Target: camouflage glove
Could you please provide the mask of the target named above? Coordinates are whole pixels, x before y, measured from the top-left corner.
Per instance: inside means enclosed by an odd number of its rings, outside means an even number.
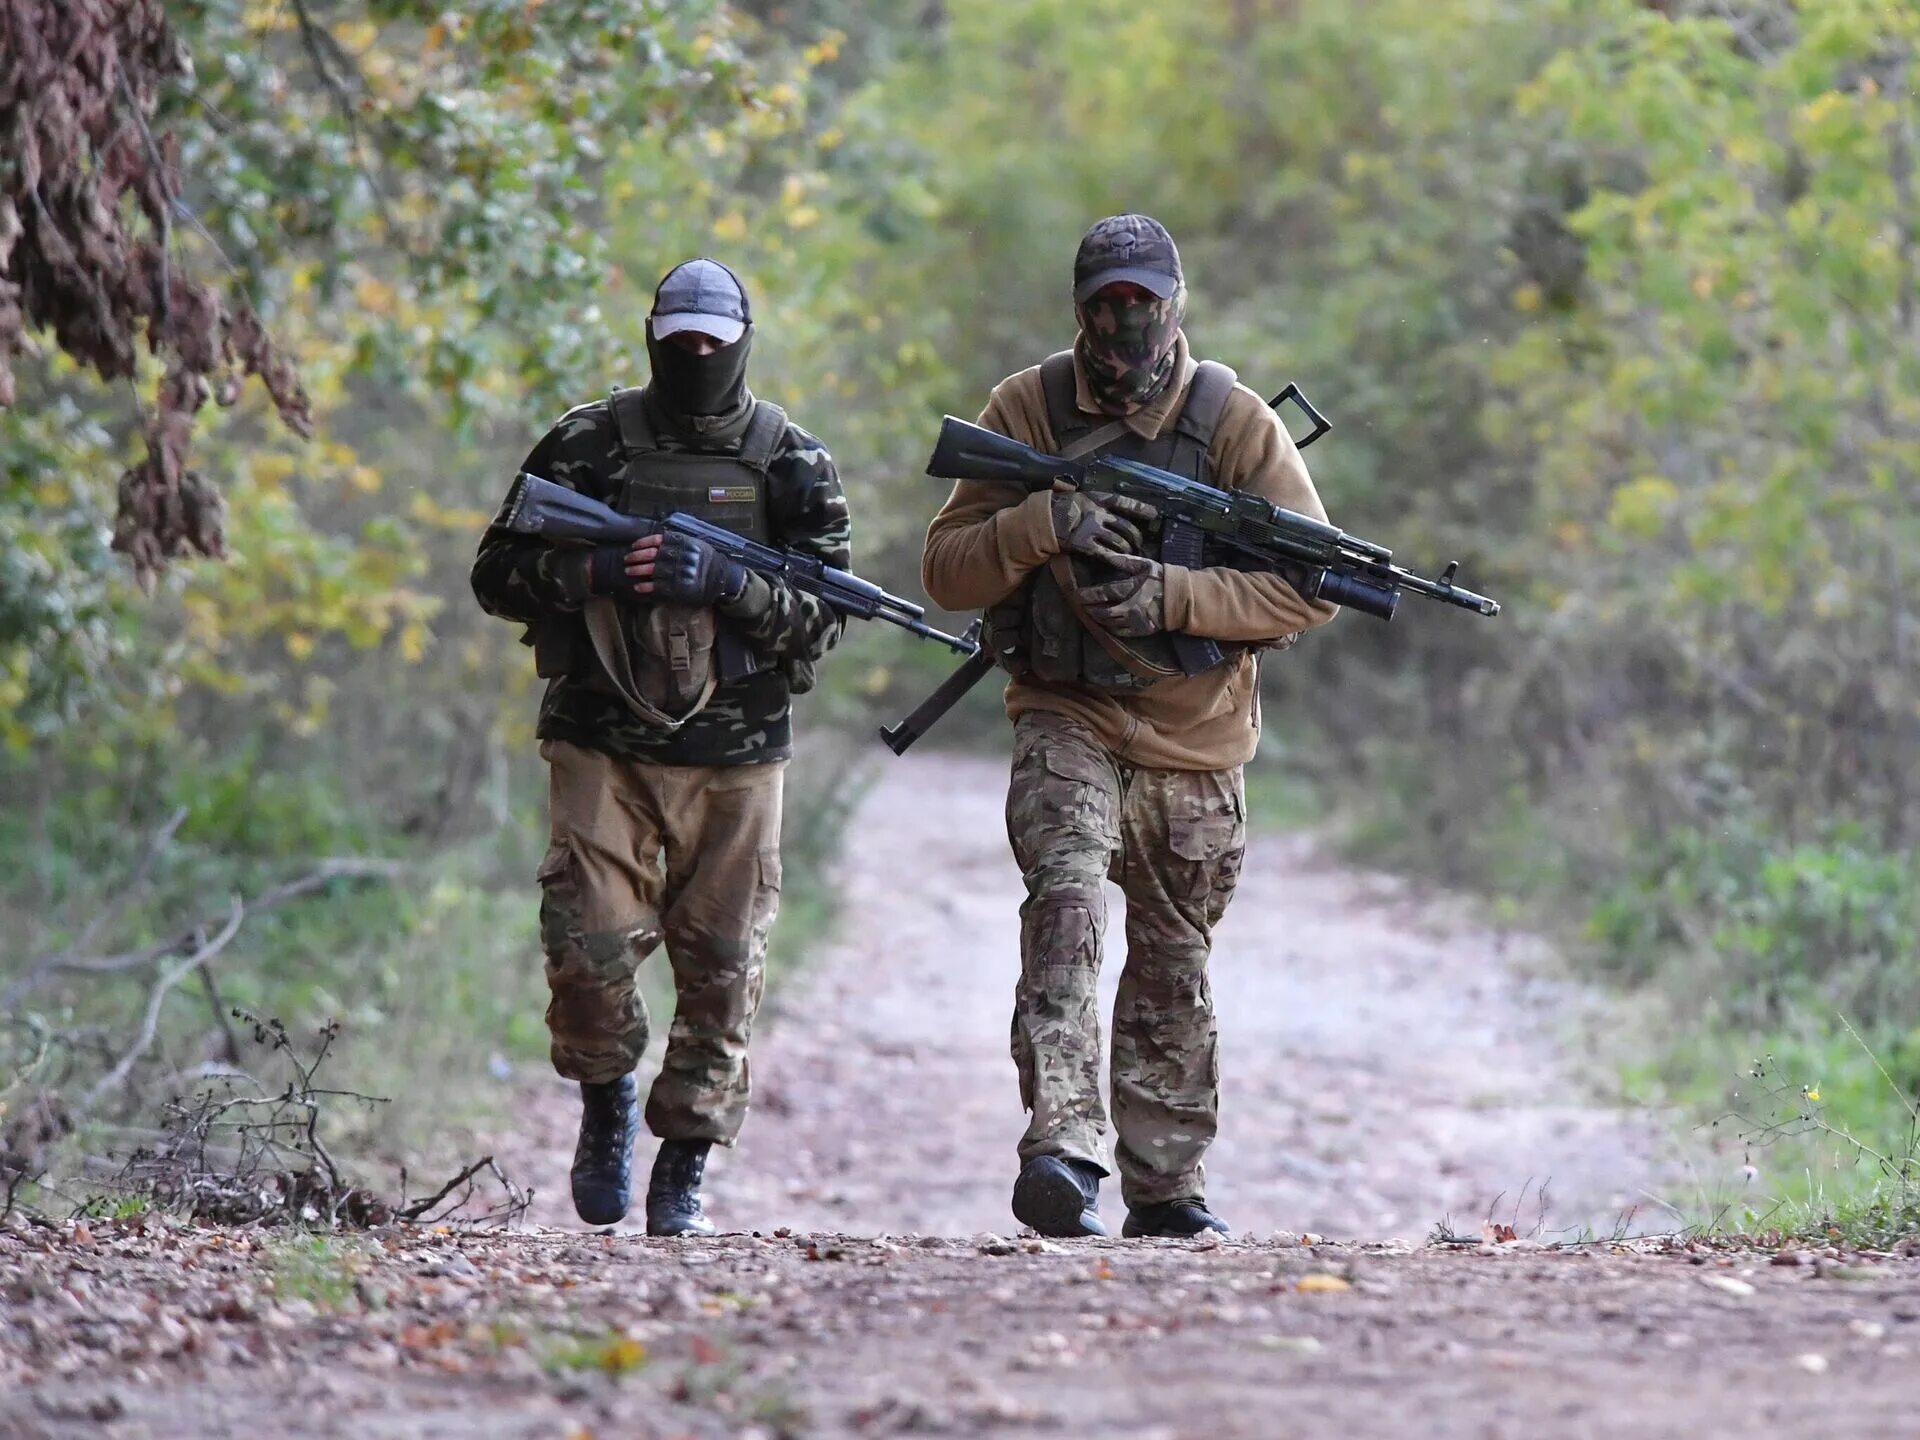
[[[702,539],[671,531],[664,536],[655,556],[652,580],[654,594],[663,601],[688,605],[725,607],[740,602],[747,591],[750,573],[744,565],[726,556]]]
[[[1158,512],[1148,503],[1127,496],[1108,495],[1097,498],[1073,489],[1054,493],[1050,506],[1055,536],[1063,551],[1102,560],[1121,554],[1137,554],[1143,544],[1140,526],[1157,518]]]
[[[1112,568],[1125,572],[1120,579],[1078,589],[1077,597],[1093,621],[1117,637],[1141,637],[1165,631],[1165,594],[1164,567],[1158,562],[1139,555],[1117,554],[1103,557]]]

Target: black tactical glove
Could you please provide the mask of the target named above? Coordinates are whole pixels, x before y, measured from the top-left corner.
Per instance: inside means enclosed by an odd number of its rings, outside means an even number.
[[[630,600],[635,599],[633,579],[626,573],[625,566],[629,550],[628,544],[611,543],[595,546],[590,553],[587,568],[589,594],[611,596]]]
[[[1138,553],[1142,544],[1141,524],[1149,523],[1158,517],[1156,508],[1144,501],[1121,495],[1092,496],[1079,491],[1069,490],[1054,493],[1051,503],[1054,533],[1065,552],[1104,560],[1116,554]]]
[[[728,606],[740,600],[747,589],[750,573],[747,568],[701,539],[671,531],[664,536],[655,557],[653,577],[654,594],[663,601],[698,606]]]
[[[1106,564],[1125,573],[1120,579],[1079,589],[1076,594],[1093,621],[1118,637],[1141,637],[1165,631],[1165,593],[1164,568],[1160,563],[1137,555],[1120,554],[1106,557]]]

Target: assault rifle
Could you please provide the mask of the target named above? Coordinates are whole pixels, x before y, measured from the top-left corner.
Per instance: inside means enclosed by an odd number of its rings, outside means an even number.
[[[957,653],[971,657],[978,651],[978,623],[961,637],[940,632],[924,620],[924,607],[889,593],[851,573],[825,564],[818,558],[751,540],[710,522],[678,511],[658,519],[625,514],[578,492],[523,471],[508,494],[502,523],[510,530],[556,540],[627,544],[652,534],[679,533],[698,538],[749,569],[818,598],[841,615],[893,624],[919,637],[941,642]]]
[[[1450,561],[1436,581],[1392,564],[1392,551],[1310,517],[1278,507],[1244,491],[1224,491],[1135,460],[1106,456],[1069,460],[1047,454],[987,429],[947,416],[927,471],[936,478],[1007,483],[1032,491],[1052,489],[1057,482],[1092,493],[1125,495],[1150,503],[1161,514],[1158,555],[1162,562],[1192,567],[1209,564],[1282,575],[1306,600],[1323,600],[1390,622],[1402,592],[1409,592],[1492,617],[1500,612],[1499,602],[1453,584],[1460,564]],[[890,749],[900,755],[994,666],[991,654],[983,646],[906,719],[879,732]],[[1197,637],[1174,635],[1175,651],[1190,674],[1220,660],[1219,647]],[[1309,408],[1320,427],[1310,439],[1330,428]]]

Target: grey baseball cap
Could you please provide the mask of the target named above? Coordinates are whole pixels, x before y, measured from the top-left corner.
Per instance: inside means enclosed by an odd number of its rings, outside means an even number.
[[[713,336],[724,344],[732,344],[741,338],[752,318],[743,285],[729,268],[718,262],[704,257],[683,262],[668,273],[657,288],[648,324],[657,339],[688,329]]]
[[[1182,269],[1177,249],[1168,231],[1157,221],[1145,215],[1130,213],[1100,219],[1085,233],[1076,256],[1074,276],[1074,301],[1081,302],[1107,285],[1122,282],[1137,284],[1164,300],[1182,284]]]

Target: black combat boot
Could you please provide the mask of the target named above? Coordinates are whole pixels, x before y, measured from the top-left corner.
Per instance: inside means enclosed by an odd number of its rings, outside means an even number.
[[[630,1201],[632,1144],[638,1124],[636,1082],[631,1074],[609,1083],[581,1083],[583,1110],[579,1138],[571,1173],[572,1195],[580,1219],[594,1226],[614,1225],[625,1217]]]
[[[1209,1211],[1203,1197],[1191,1197],[1130,1207],[1122,1232],[1125,1238],[1189,1238],[1209,1231],[1228,1236],[1232,1233],[1226,1224]]]
[[[1089,1162],[1043,1155],[1025,1163],[1017,1179],[1012,1194],[1012,1209],[1016,1219],[1042,1235],[1061,1238],[1104,1236],[1108,1234],[1097,1213],[1099,1179],[1102,1172]]]
[[[652,1236],[713,1235],[716,1228],[703,1212],[700,1187],[711,1142],[706,1140],[668,1140],[662,1141],[653,1167],[646,1202],[648,1234]]]

